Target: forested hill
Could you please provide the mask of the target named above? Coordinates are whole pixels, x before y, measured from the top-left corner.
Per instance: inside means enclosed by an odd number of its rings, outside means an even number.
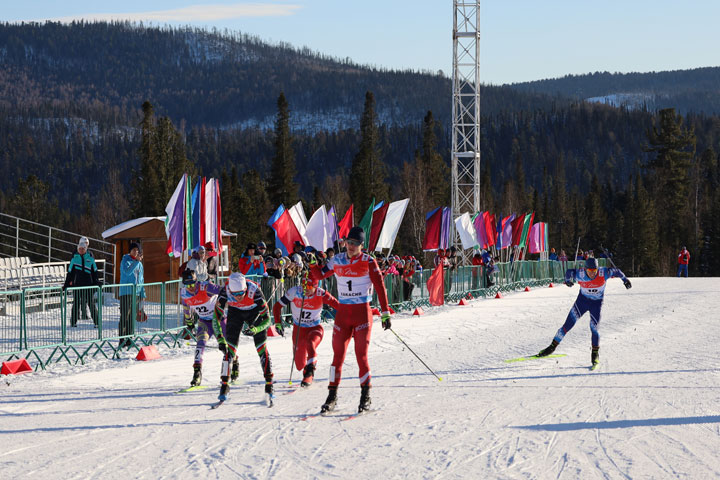
[[[619,104],[627,103],[635,106],[645,104],[649,110],[659,110],[665,108],[674,108],[681,113],[690,113],[720,114],[720,67],[697,68],[698,69],[642,73],[619,73],[599,72],[583,75],[569,75],[559,78],[514,84],[510,86],[520,91],[562,96],[577,99],[595,99],[607,97],[610,103]]]
[[[429,109],[446,125],[450,117],[451,101],[451,81],[444,74],[383,70],[356,64],[285,44],[272,45],[242,33],[216,32],[192,28],[170,29],[124,23],[0,24],[0,101],[5,108],[26,110],[39,117],[77,117],[123,124],[137,121],[137,111],[144,100],[152,101],[158,113],[169,116],[176,124],[272,128],[278,94],[283,91],[292,106],[294,127],[315,131],[357,127],[366,91],[372,91],[377,99],[379,122],[391,125],[418,123]],[[494,87],[483,99],[483,110],[490,113],[511,109],[524,110],[550,107],[555,100],[545,95],[517,92],[507,88]]]

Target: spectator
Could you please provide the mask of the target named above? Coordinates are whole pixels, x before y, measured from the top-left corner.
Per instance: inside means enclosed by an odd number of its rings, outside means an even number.
[[[689,252],[684,245],[678,257],[678,266],[677,277],[680,277],[682,274],[686,279],[688,276],[688,267],[690,256]]]
[[[335,255],[335,252],[334,248],[330,247],[325,252],[326,256],[328,261],[332,259]]]
[[[293,248],[293,251],[291,257],[292,259],[292,255],[297,254],[298,254],[303,262],[307,262],[307,256],[305,252],[305,248],[303,244],[299,241],[295,241]]]
[[[120,268],[121,275],[120,282],[122,285],[119,290],[120,310],[120,318],[118,328],[118,335],[122,337],[134,334],[133,309],[133,299],[135,303],[136,312],[141,310],[141,302],[146,296],[144,285],[144,267],[142,263],[143,257],[139,243],[133,242],[130,245],[130,252],[122,257]],[[123,337],[120,341],[120,348],[132,346],[131,340]],[[139,286],[134,288],[127,284]]]
[[[266,257],[265,262],[266,271],[268,275],[277,279],[283,278],[283,269],[281,269],[280,260],[282,257],[282,251],[277,247],[273,252],[272,256]]]
[[[342,238],[338,239],[338,248],[337,253],[341,253],[346,252],[346,249],[345,238]]]
[[[482,256],[480,252],[478,252],[473,255],[471,262],[472,268],[472,289],[476,291],[479,287],[479,280],[483,263]]]
[[[558,261],[558,256],[556,252],[555,248],[551,248],[549,255],[549,260],[556,261]]]
[[[413,282],[413,277],[415,273],[415,265],[413,257],[408,257],[405,261],[404,267],[402,272],[403,288],[403,300],[407,301],[411,300],[413,290],[415,286]]]
[[[210,282],[215,283],[217,278],[218,272],[218,259],[219,257],[213,242],[208,242],[205,244],[205,248],[207,259],[207,272]]]
[[[71,258],[63,288],[65,290],[69,287],[80,287],[101,286],[95,261],[91,253],[88,252],[89,242],[88,237],[81,237],[77,246],[77,250]],[[77,327],[78,313],[85,311],[86,306],[90,308],[90,313],[96,328],[98,325],[98,313],[96,303],[93,299],[95,291],[89,289],[73,290],[73,305],[71,317],[71,327]]]
[[[261,256],[256,254],[257,246],[255,243],[249,242],[244,253],[239,260],[239,270],[244,276],[259,275],[268,276],[265,266],[265,264]]]
[[[195,272],[198,281],[205,282],[209,281],[208,267],[206,259],[206,250],[204,246],[200,246],[195,249],[191,259],[188,261],[187,268]]]
[[[270,252],[267,251],[267,248],[265,242],[261,241],[257,243],[257,254],[262,257],[263,257],[263,262],[265,262],[266,258],[266,257],[271,256]]]
[[[440,267],[447,268],[448,266],[448,262],[445,254],[445,250],[441,248],[440,247],[437,251],[436,258],[435,256],[434,263],[435,267]]]

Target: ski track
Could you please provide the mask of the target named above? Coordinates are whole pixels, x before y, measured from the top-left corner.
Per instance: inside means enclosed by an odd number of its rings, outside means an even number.
[[[212,389],[176,395],[190,378],[193,346],[172,350],[160,347],[163,360],[135,363],[129,355],[120,360],[92,360],[85,366],[56,365],[44,372],[10,378],[0,398],[0,462],[3,478],[57,477],[70,478],[218,478],[278,479],[353,478],[443,478],[559,479],[720,478],[720,409],[720,372],[716,352],[716,312],[720,310],[720,279],[638,278],[627,292],[618,281],[609,282],[600,325],[600,369],[590,373],[590,333],[586,314],[557,349],[567,357],[506,364],[504,359],[533,354],[548,345],[577,296],[577,287],[538,288],[497,299],[472,300],[467,307],[447,306],[430,309],[422,318],[403,313],[394,317],[393,328],[444,381],[437,381],[392,334],[375,323],[370,350],[373,407],[379,411],[347,422],[341,421],[356,410],[360,392],[352,344],[347,351],[336,414],[299,421],[303,416],[316,413],[324,400],[332,351],[329,326],[318,353],[318,369],[314,387],[284,396],[293,351],[287,338],[271,338],[268,343],[276,379],[275,406],[267,409],[263,401],[263,383],[253,343],[244,337],[240,346],[241,375],[239,384],[231,387],[229,400],[215,411],[208,408],[217,396],[220,353],[209,347],[205,353],[204,383]]]

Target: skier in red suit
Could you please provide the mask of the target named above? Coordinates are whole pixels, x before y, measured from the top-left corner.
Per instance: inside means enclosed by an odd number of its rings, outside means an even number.
[[[319,280],[335,275],[337,280],[339,304],[334,325],[332,342],[334,355],[329,378],[329,394],[321,409],[321,414],[334,410],[337,402],[337,389],[340,382],[343,363],[350,339],[354,337],[355,353],[358,364],[361,389],[361,396],[358,411],[362,412],[369,409],[371,402],[370,398],[371,378],[370,369],[367,356],[372,327],[372,314],[370,304],[375,289],[380,304],[383,329],[390,329],[391,323],[387,295],[380,270],[375,259],[360,250],[365,240],[365,231],[357,226],[351,229],[346,240],[347,251],[331,258],[322,269],[317,265],[312,268],[312,278]]]

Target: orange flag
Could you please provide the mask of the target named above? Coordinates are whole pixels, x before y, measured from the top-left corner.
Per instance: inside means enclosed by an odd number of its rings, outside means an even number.
[[[444,268],[439,265],[433,272],[427,282],[427,286],[429,294],[429,301],[432,306],[439,306],[444,304]]]

